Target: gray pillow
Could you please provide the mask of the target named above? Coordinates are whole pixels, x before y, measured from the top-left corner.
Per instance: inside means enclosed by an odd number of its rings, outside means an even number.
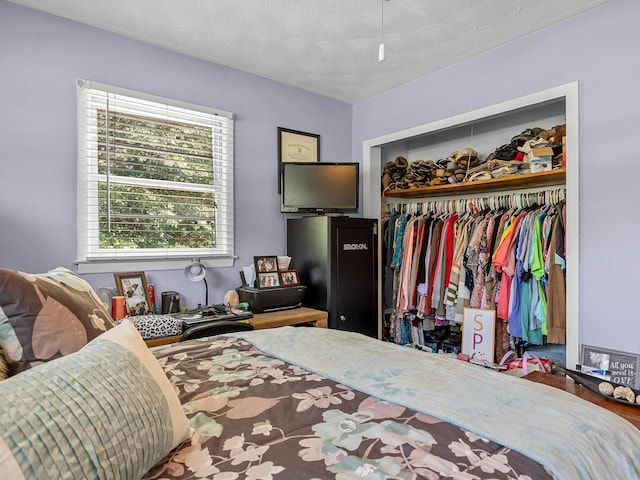
[[[60,268],[41,274],[30,274],[19,271],[0,269],[0,346],[4,351],[9,363],[9,374],[14,374],[39,364],[77,351],[93,339],[114,326],[113,320],[91,286],[86,281],[67,269]]]

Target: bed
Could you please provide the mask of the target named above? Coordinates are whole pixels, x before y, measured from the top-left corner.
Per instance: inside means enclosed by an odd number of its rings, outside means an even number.
[[[194,437],[147,474],[147,478],[200,478],[220,474],[222,478],[521,478],[603,479],[640,478],[640,436],[637,429],[620,417],[565,392],[438,355],[384,343],[359,334],[327,329],[287,327],[242,333],[159,347],[153,351],[177,391],[186,413],[197,426]]]
[[[312,327],[285,327],[212,336],[149,349],[131,322],[109,327],[76,351],[38,362],[0,382],[0,472],[3,478],[252,479],[418,479],[640,479],[640,432],[620,416],[559,390],[450,358],[376,340],[356,333]],[[8,304],[1,304],[0,333],[17,325]],[[95,317],[91,324],[103,326]]]

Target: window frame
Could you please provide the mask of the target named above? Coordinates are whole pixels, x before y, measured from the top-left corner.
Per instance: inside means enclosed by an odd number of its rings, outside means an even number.
[[[182,269],[194,258],[198,258],[206,267],[224,267],[233,266],[235,256],[234,233],[234,205],[233,178],[234,156],[233,148],[234,140],[234,118],[232,113],[95,82],[79,79],[77,85],[77,257],[75,262],[78,268],[78,273],[105,273],[117,270],[159,270]],[[98,200],[88,195],[92,189],[96,191],[101,175],[97,175],[97,156],[89,153],[94,150],[85,147],[92,141],[91,124],[87,119],[87,96],[89,90],[98,90],[108,95],[121,95],[145,101],[152,102],[224,118],[228,120],[226,142],[226,160],[221,166],[214,156],[212,168],[218,171],[222,168],[224,180],[224,195],[216,210],[216,239],[221,238],[221,246],[213,249],[180,249],[176,252],[171,249],[141,249],[136,252],[123,252],[117,249],[98,253],[99,247],[95,244],[91,245],[90,235],[92,226],[96,228],[98,213]],[[154,183],[160,187],[168,182],[159,180]]]

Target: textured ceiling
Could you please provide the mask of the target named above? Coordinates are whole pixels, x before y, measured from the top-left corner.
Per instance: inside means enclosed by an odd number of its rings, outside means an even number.
[[[15,3],[257,75],[350,103],[355,103],[434,71],[463,60],[607,3],[612,0],[278,0],[9,0]],[[381,64],[378,60],[378,48],[383,37],[387,57]]]

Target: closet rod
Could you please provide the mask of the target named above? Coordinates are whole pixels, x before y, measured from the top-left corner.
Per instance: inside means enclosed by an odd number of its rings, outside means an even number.
[[[434,199],[425,201],[399,202],[390,203],[386,206],[388,211],[398,208],[407,213],[412,213],[432,211],[434,213],[459,213],[517,207],[522,208],[538,205],[553,206],[566,200],[566,188],[555,188],[540,189],[522,192],[469,196],[452,199],[448,198]]]

